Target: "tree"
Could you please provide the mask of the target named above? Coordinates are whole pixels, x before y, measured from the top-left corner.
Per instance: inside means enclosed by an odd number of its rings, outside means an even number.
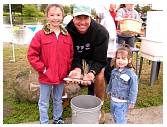
[[[151,6],[147,5],[147,6],[142,7],[141,11],[144,13],[147,13],[147,11],[151,11],[152,10]]]
[[[17,12],[22,13],[22,4],[11,4],[11,8],[13,13]],[[9,4],[4,4],[3,7],[3,11],[5,12],[9,12]]]
[[[66,5],[63,7],[64,11],[65,16],[66,15],[70,13],[71,15],[71,7]]]
[[[95,16],[97,15],[96,12],[95,8],[94,7],[91,11],[91,13],[94,17]]]
[[[30,17],[34,17],[43,16],[44,14],[39,11],[41,10],[38,10],[36,5],[34,4],[25,4],[23,8],[23,16]]]
[[[44,14],[46,9],[46,8],[48,4],[42,4],[41,6],[41,10]]]
[[[141,10],[141,8],[138,3],[135,7],[135,10],[138,12],[142,11]]]
[[[3,7],[3,12],[9,12],[9,4],[4,4]]]

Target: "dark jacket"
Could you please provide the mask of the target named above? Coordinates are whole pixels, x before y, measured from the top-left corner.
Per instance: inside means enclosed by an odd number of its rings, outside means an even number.
[[[49,28],[47,28],[37,32],[33,38],[29,46],[28,52],[27,56],[29,61],[32,66],[39,74],[39,82],[45,84],[57,84],[64,83],[63,78],[65,78],[70,70],[73,56],[73,43],[70,34],[66,32],[64,34],[62,30],[57,39],[55,33],[49,30]],[[46,69],[46,73],[43,73],[44,69]]]
[[[95,20],[91,19],[91,23],[89,28],[87,32],[85,34],[81,34],[79,33],[74,25],[73,21],[71,20],[66,27],[71,36],[73,40],[74,46],[74,56],[72,64],[72,68],[74,69],[74,68],[78,67],[82,69],[82,59],[86,60],[86,61],[90,66],[90,70],[94,70],[97,73],[99,73],[102,68],[106,65],[107,61],[106,62],[107,56],[107,51],[109,38],[109,34],[107,30],[101,25],[96,22]]]

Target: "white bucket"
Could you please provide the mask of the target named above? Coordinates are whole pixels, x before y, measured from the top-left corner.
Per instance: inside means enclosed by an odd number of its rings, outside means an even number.
[[[97,124],[99,123],[99,119],[101,107],[101,101],[98,97],[89,95],[81,95],[77,96],[71,99],[72,116],[72,124]]]

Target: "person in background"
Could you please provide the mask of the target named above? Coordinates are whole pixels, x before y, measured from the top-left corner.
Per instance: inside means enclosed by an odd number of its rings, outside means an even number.
[[[39,79],[40,87],[40,94],[38,103],[40,119],[40,123],[43,124],[48,124],[49,122],[48,112],[50,96],[52,89],[53,91],[53,124],[60,124],[64,123],[62,117],[63,108],[62,105],[62,95],[64,87],[64,83],[63,79],[68,76],[67,75],[71,68],[71,65],[74,51],[73,47],[73,43],[72,39],[70,35],[65,28],[61,25],[63,20],[64,15],[64,11],[62,6],[58,4],[51,4],[47,6],[46,11],[46,18],[47,16],[48,23],[44,25],[42,30],[38,31],[32,39],[27,54],[28,60],[34,69],[38,72],[39,76],[38,81]]]
[[[115,20],[116,14],[117,14],[116,9],[116,4],[110,4],[110,6],[109,10],[110,14],[112,17],[115,23],[116,28],[117,30],[117,22],[119,22]]]
[[[88,94],[94,95],[94,94],[101,99],[102,103],[101,113],[99,123],[104,123],[105,121],[105,113],[103,109],[103,105],[105,96],[105,87],[104,68],[107,63],[107,50],[109,38],[109,34],[105,27],[98,23],[94,20],[91,17],[91,9],[89,6],[85,5],[80,5],[78,4],[74,6],[73,11],[73,19],[70,21],[66,27],[68,31],[72,37],[74,45],[74,56],[72,64],[72,71],[69,73],[69,77],[74,79],[72,82],[76,81],[74,78],[81,78],[83,73],[83,78],[83,79],[80,83],[83,85],[88,86]],[[89,68],[87,73],[84,73],[83,64],[82,65],[83,59],[88,64]],[[91,83],[95,80],[95,84]]]
[[[125,7],[118,9],[117,14],[115,20],[119,22],[118,24],[122,22],[123,22],[124,18],[131,18],[136,19],[141,21],[139,13],[134,9],[134,4],[125,4]],[[134,45],[135,41],[135,37],[134,33],[133,35],[127,35],[123,34],[118,30],[117,34],[118,38],[118,44],[123,44],[124,42],[132,47],[134,47],[135,43]]]
[[[116,38],[117,37],[116,32],[116,25],[113,18],[110,14],[110,12],[111,4],[110,7],[106,8],[108,7],[106,6],[102,9],[100,9],[104,11],[100,13],[103,13],[103,17],[100,23],[102,25],[108,30],[109,34],[109,40],[107,54],[107,66],[105,68],[105,72],[104,72],[107,85],[109,82],[111,71],[113,69],[110,64],[111,64],[112,58],[116,57],[115,56],[115,53],[117,49]]]
[[[127,123],[127,116],[128,110],[134,108],[134,104],[135,106],[138,90],[138,81],[137,76],[133,70],[130,68],[134,67],[132,65],[132,53],[130,47],[125,44],[124,44],[117,49],[115,58],[114,63],[115,68],[112,70],[110,79],[109,84],[106,91],[107,91],[108,95],[110,95],[110,103],[111,113],[114,119],[115,123],[119,124],[123,124]]]
[[[118,9],[123,8],[127,7],[126,6],[126,4],[120,4]]]

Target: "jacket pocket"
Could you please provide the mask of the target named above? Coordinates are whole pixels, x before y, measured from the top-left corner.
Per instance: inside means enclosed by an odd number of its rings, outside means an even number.
[[[121,84],[126,85],[128,85],[128,81],[126,81],[122,79],[119,80],[121,80]]]
[[[71,42],[70,42],[66,40],[64,41],[63,42],[63,46],[62,47],[64,48],[62,52],[62,56],[64,56],[64,60],[66,60],[68,64],[70,62],[71,50]]]
[[[69,45],[71,45],[71,42],[67,40],[64,40],[63,43]]]
[[[60,80],[63,80],[66,76],[67,78],[68,69],[69,71],[67,59],[64,59],[63,65],[64,66],[59,69],[60,73],[59,71],[59,76]]]
[[[54,52],[54,43],[53,42],[49,42],[45,41],[47,42],[42,42],[41,46],[42,60],[43,60],[46,67],[50,66],[49,65],[49,63],[48,63],[50,58],[51,58]]]
[[[56,80],[55,79],[55,75],[53,74],[51,69],[49,68],[48,68],[45,74],[49,80],[51,82],[55,82]]]
[[[42,43],[40,44],[45,45],[50,44],[54,42],[48,41],[42,41]]]

